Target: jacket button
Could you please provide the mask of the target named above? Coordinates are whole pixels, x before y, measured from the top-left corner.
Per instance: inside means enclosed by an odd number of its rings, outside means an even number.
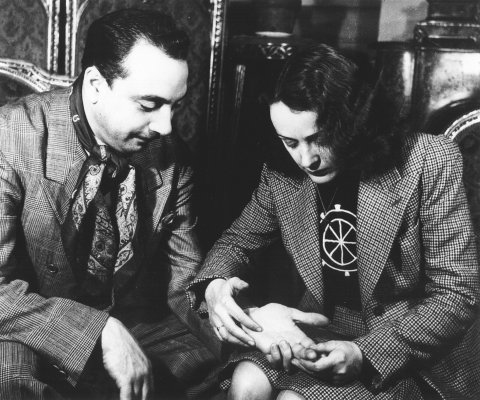
[[[381,380],[380,376],[377,375],[372,378],[372,388],[375,390],[379,390],[381,386]]]
[[[51,274],[55,274],[59,272],[59,268],[56,265],[52,264],[48,264],[46,267],[48,272],[53,273]]]
[[[379,304],[380,305],[376,305],[373,309],[373,314],[376,316],[382,316],[385,311],[384,306]]]
[[[171,212],[167,214],[161,219],[161,223],[164,225],[168,226],[172,225],[173,222],[176,216],[176,214],[175,212]]]
[[[58,366],[54,364],[53,365],[54,369],[58,372],[60,376],[66,379],[67,377],[68,379],[68,374]]]

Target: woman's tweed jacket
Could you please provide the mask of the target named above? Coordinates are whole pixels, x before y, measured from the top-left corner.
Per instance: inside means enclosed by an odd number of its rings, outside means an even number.
[[[363,319],[368,332],[355,340],[375,371],[369,385],[372,391],[379,391],[406,375],[418,374],[446,399],[478,398],[480,391],[480,351],[478,343],[480,336],[475,321],[479,293],[478,266],[473,230],[462,180],[462,159],[456,145],[443,137],[418,134],[408,138],[402,152],[402,161],[398,167],[382,175],[360,182],[357,215],[357,257]],[[188,292],[193,308],[200,306],[201,294],[195,292],[213,277],[241,276],[254,250],[267,246],[280,237],[307,289],[316,301],[317,311],[322,312],[324,287],[321,270],[317,199],[313,182],[305,175],[303,179],[289,177],[265,167],[258,187],[241,215],[217,242],[208,255],[203,268]]]

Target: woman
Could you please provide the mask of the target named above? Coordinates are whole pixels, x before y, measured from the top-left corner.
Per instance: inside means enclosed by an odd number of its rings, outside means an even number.
[[[242,214],[213,246],[197,279],[188,289],[194,308],[205,298],[211,324],[220,340],[245,347],[232,356],[225,370],[230,399],[309,399],[430,398],[434,395],[454,399],[474,397],[479,391],[479,346],[474,324],[479,288],[475,242],[462,181],[462,159],[455,144],[442,137],[420,134],[401,135],[401,129],[387,128],[388,113],[380,112],[379,87],[372,91],[365,85],[355,65],[328,46],[316,45],[293,56],[286,64],[278,81],[270,110],[270,116],[278,137],[296,166],[294,171],[279,163],[268,162],[263,169],[259,185]],[[296,310],[275,303],[242,311],[236,296],[249,285],[240,279],[254,252],[280,238],[307,289]]]

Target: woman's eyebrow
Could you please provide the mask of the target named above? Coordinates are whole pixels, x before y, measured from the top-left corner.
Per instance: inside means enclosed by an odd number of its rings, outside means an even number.
[[[277,136],[282,139],[287,140],[298,140],[296,139],[295,139],[288,137],[282,135],[277,133]]]
[[[303,138],[303,139],[307,141],[310,140],[315,139],[321,132],[322,131],[317,131],[308,136]],[[299,140],[293,138],[282,136],[282,135],[277,133],[277,136],[282,139],[289,140]]]

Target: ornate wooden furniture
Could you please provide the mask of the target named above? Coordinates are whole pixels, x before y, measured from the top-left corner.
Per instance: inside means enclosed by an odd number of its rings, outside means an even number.
[[[473,222],[474,227],[477,234],[477,247],[480,253],[480,156],[480,109],[476,109],[461,116],[453,121],[446,129],[444,134],[458,144],[463,156],[464,168],[464,182]]]

